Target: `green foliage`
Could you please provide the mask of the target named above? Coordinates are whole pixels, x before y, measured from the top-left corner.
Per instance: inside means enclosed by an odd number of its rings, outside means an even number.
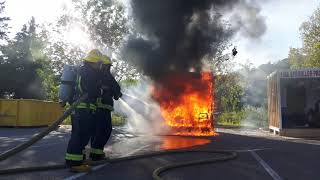
[[[244,64],[241,69],[236,72],[226,74],[217,76],[215,81],[216,87],[216,111],[221,114],[217,118],[217,123],[221,125],[243,126],[266,127],[267,125],[267,77],[269,74],[277,70],[288,69],[290,68],[289,59],[284,59],[274,63],[261,64],[257,69],[250,64]]]
[[[118,59],[112,59],[113,66],[112,67],[112,71],[117,80],[119,81],[130,78],[136,78],[138,75],[136,69],[131,66],[122,59],[119,55],[119,49],[124,38],[129,31],[127,24],[128,18],[126,15],[124,6],[120,1],[108,0],[104,1],[86,0],[73,0],[72,8],[72,13],[63,14],[54,28],[56,32],[63,33],[73,28],[74,25],[79,26],[83,31],[89,35],[90,39],[88,43],[90,44],[94,44],[95,48],[101,49],[105,53],[114,58]],[[56,42],[51,44],[48,50],[50,57],[52,56],[55,62],[55,66],[60,73],[64,63],[73,64],[80,61],[84,54],[83,51],[88,51],[87,47],[84,48],[77,45],[69,44],[67,42],[54,40]],[[68,55],[72,55],[70,59]]]
[[[303,48],[306,53],[311,53],[312,55],[312,52],[320,42],[320,8],[317,8],[317,9],[310,18],[309,20],[303,23],[302,24],[300,28],[301,33],[303,41]]]
[[[236,126],[240,126],[241,124],[242,119],[243,121],[244,115],[244,111],[234,111],[230,112],[224,112],[217,117],[217,124],[220,125]]]
[[[80,24],[85,25],[90,36],[92,41],[97,45],[102,48],[107,48],[115,50],[119,47],[124,37],[128,32],[128,28],[126,25],[127,21],[127,17],[125,15],[125,10],[123,5],[119,1],[107,0],[103,1],[87,0],[73,0],[73,13],[66,14],[62,15],[60,21],[58,22],[58,26],[63,27],[67,27],[73,24]]]
[[[58,96],[59,88],[59,80],[58,76],[56,76],[52,70],[47,68],[40,68],[42,69],[38,69],[37,72],[39,76],[42,80],[42,85],[44,89],[45,93],[46,100],[49,100],[57,102],[59,100]]]
[[[28,25],[24,25],[21,31],[17,33],[14,39],[8,41],[8,45],[1,45],[0,48],[2,54],[0,57],[0,83],[5,85],[0,87],[0,96],[10,95],[9,97],[17,98],[21,98],[44,99],[44,92],[42,88],[41,81],[37,73],[37,69],[41,68],[41,65],[35,58],[32,54],[32,50],[34,49],[36,34],[35,30],[36,26],[34,19],[32,19]]]
[[[308,21],[305,22],[301,24],[300,30],[303,42],[303,48],[299,49],[300,48],[291,48],[289,52],[289,56],[290,62],[293,68],[316,67],[320,67],[320,7],[318,7],[318,8],[313,14]]]
[[[258,67],[258,69],[262,71],[267,75],[268,75],[277,70],[286,70],[290,69],[290,65],[291,65],[289,61],[290,61],[289,58],[285,58],[285,59],[280,60],[276,62],[272,63],[268,62],[270,63],[263,64]]]
[[[123,6],[118,2],[109,0],[101,2],[91,0],[87,1],[81,0],[74,0],[72,5],[75,5],[77,12],[62,15],[60,19],[57,23],[42,25],[41,27],[35,23],[34,18],[28,24],[23,26],[21,32],[17,33],[15,38],[7,41],[9,43],[1,45],[0,49],[1,53],[0,58],[0,83],[6,85],[0,87],[0,97],[19,98],[29,98],[53,100],[58,100],[58,90],[59,80],[64,64],[78,64],[85,55],[87,50],[79,45],[72,44],[63,38],[67,31],[74,28],[74,24],[80,24],[84,31],[90,34],[91,39],[97,47],[107,52],[112,51],[115,53],[125,35],[128,31],[126,24],[127,20],[125,15]],[[116,73],[117,79],[134,79],[137,74],[135,70],[126,63],[120,59],[113,62],[113,69]],[[5,34],[7,25],[6,22],[9,18],[0,18],[0,40]],[[0,2],[0,14],[3,12],[4,2]]]
[[[88,25],[91,37],[95,42],[103,46],[107,46],[109,48],[116,49],[120,44],[124,36],[128,32],[128,28],[126,25],[127,20],[124,14],[124,8],[122,4],[110,0],[104,1],[89,0],[84,3],[80,6],[87,25]]]
[[[126,79],[121,81],[120,80],[121,87],[129,87],[138,85],[139,81],[135,79]]]
[[[121,126],[125,124],[126,124],[127,120],[127,117],[124,116],[116,113],[112,113],[112,125],[115,126]]]
[[[306,57],[303,53],[302,49],[296,48],[290,48],[288,57],[289,59],[289,63],[291,64],[291,68],[296,69],[300,68],[301,67],[305,66],[304,64],[305,62],[303,61],[307,58]]]
[[[7,22],[11,19],[8,17],[0,16],[0,39],[5,39],[7,38],[8,28],[8,24]],[[5,7],[5,1],[1,1],[0,4],[0,13],[1,15],[4,11]]]
[[[65,64],[75,65],[76,64],[80,64],[81,60],[85,55],[85,52],[78,47],[76,47],[62,41],[58,41],[56,42],[52,42],[48,43],[46,49],[45,47],[46,53],[46,54],[50,59],[50,63],[49,61],[52,71],[56,74],[61,75],[63,68]]]
[[[92,41],[100,48],[109,51],[113,51],[113,53],[117,54],[119,53],[119,49],[124,38],[129,32],[129,28],[127,25],[128,17],[126,17],[124,5],[119,2],[121,1],[115,1],[111,0],[101,1],[90,0],[86,1],[80,0],[76,0],[74,3],[77,10],[80,10],[83,18],[81,19],[88,28],[89,33]],[[112,69],[113,73],[118,81],[125,79],[134,79],[139,75],[134,67],[130,66],[126,61],[122,59],[118,56],[119,59],[113,60],[113,65]]]
[[[241,111],[224,112],[217,117],[217,124],[219,125],[236,126],[255,127],[268,127],[267,110],[266,106],[262,107],[256,107],[248,106]]]
[[[290,66],[288,58],[281,60],[274,63],[270,63],[260,65],[257,69],[248,64],[243,65],[241,69],[238,71],[241,81],[239,81],[239,83],[243,89],[244,93],[242,98],[242,102],[247,106],[260,107],[264,106],[264,105],[267,100],[267,76],[271,73],[277,70],[281,70],[290,69]]]
[[[6,84],[6,86],[1,86],[0,91],[0,97],[9,96],[9,98],[18,98],[41,99],[56,101],[58,100],[58,84],[59,80],[55,70],[53,61],[48,57],[46,49],[47,43],[46,34],[43,32],[36,32],[39,28],[33,17],[29,23],[29,24],[23,26],[22,30],[16,34],[15,38],[11,40],[8,40],[8,44],[0,46],[2,54],[0,61],[0,83]]]
[[[243,107],[243,103],[241,101],[243,94],[244,93],[242,88],[238,83],[240,80],[238,74],[234,73],[225,75],[220,75],[216,76],[215,83],[216,87],[215,85],[216,95],[215,93],[217,110],[218,112],[222,111],[225,112],[225,111],[229,112],[234,111],[241,111]]]
[[[61,123],[64,125],[71,125],[72,124],[71,120],[71,116],[69,116]]]
[[[266,106],[258,107],[247,106],[244,111],[245,116],[242,120],[241,124],[242,126],[257,127],[268,127],[268,119],[267,108]]]
[[[58,99],[59,81],[59,77],[56,72],[55,69],[54,63],[51,58],[50,60],[49,54],[47,50],[48,41],[46,32],[43,30],[40,32],[35,34],[33,38],[31,49],[32,56],[34,57],[35,61],[41,65],[41,66],[42,67],[37,69],[37,73],[39,77],[41,80],[42,88],[44,92],[44,98],[47,100],[56,101],[57,103]],[[37,25],[35,31],[40,28]]]

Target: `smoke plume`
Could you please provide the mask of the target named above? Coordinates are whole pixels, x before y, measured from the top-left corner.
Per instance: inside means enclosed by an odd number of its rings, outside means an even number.
[[[161,102],[169,103],[172,101],[178,101],[181,94],[184,94],[186,88],[183,83],[191,83],[192,85],[192,90],[197,91],[197,84],[192,83],[191,79],[199,80],[203,77],[199,74],[204,68],[204,62],[213,61],[216,55],[221,53],[230,41],[234,35],[238,34],[253,38],[259,38],[264,32],[266,27],[264,20],[260,14],[260,10],[256,3],[249,2],[248,0],[131,0],[130,13],[132,25],[131,33],[127,38],[123,46],[122,53],[122,57],[129,63],[135,66],[137,70],[147,76],[152,80],[153,87],[160,92],[166,92],[161,94]],[[165,130],[159,124],[164,121],[160,118],[160,109],[154,101],[154,94],[150,95],[146,89],[138,92],[127,92],[127,94],[134,95],[140,100],[138,101],[128,96],[125,100],[128,105],[125,111],[130,119],[128,123],[129,129],[138,130],[143,128],[155,133],[154,129]],[[179,80],[180,75],[185,75],[185,78]],[[146,105],[140,101],[146,102],[153,105]],[[145,98],[143,94],[148,94],[149,97]],[[189,74],[191,71],[197,73]],[[149,120],[155,120],[151,123]]]
[[[256,38],[262,35],[265,31],[265,25],[264,18],[259,14],[260,10],[257,4],[244,0],[132,0],[131,4],[134,29],[124,45],[122,54],[124,58],[153,80],[157,81],[167,74],[174,72],[188,72],[191,70],[197,72],[201,71],[204,59],[209,60],[213,59],[222,46],[230,40],[237,32],[241,32],[250,37]]]
[[[264,17],[259,14],[261,10],[259,6],[254,0],[250,0],[250,6],[244,3],[240,3],[232,12],[230,18],[230,22],[232,26],[232,30],[233,29],[237,31],[243,36],[252,39],[257,39],[263,35],[266,31],[266,26]]]

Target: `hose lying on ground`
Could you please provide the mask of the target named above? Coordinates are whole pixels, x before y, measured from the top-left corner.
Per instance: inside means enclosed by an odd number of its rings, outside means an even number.
[[[223,156],[218,156],[206,159],[201,160],[197,160],[179,163],[170,164],[165,166],[160,167],[154,170],[152,175],[155,180],[163,180],[160,176],[162,173],[169,170],[188,166],[206,164],[213,163],[230,160],[237,158],[237,153],[231,151],[213,150],[198,150],[183,149],[179,150],[171,150],[156,152],[146,154],[117,158],[111,159],[107,159],[100,161],[90,161],[87,163],[93,166],[103,164],[110,163],[112,164],[127,161],[157,156],[173,154],[197,153],[206,153],[219,154],[223,154]],[[63,164],[59,164],[57,165],[39,166],[20,168],[6,169],[0,170],[0,175],[22,173],[40,171],[54,170],[68,168]]]
[[[20,152],[29,147],[35,143],[40,140],[51,132],[57,129],[60,124],[70,115],[77,105],[81,102],[87,98],[87,94],[86,94],[81,97],[75,102],[70,106],[70,108],[65,111],[62,116],[61,116],[54,122],[44,130],[41,132],[32,137],[31,139],[26,142],[19,145],[1,154],[0,155],[0,161],[4,160]]]
[[[108,163],[115,163],[132,160],[157,156],[172,154],[197,153],[204,153],[223,154],[223,156],[220,156],[202,160],[198,160],[179,163],[170,164],[159,168],[153,171],[153,178],[157,180],[161,180],[160,174],[171,169],[195,165],[205,164],[217,162],[225,161],[233,159],[237,157],[236,153],[231,151],[213,150],[188,150],[183,149],[179,150],[172,150],[156,152],[146,154],[110,159],[106,159],[101,161],[89,162],[89,164],[94,165],[98,165]],[[29,147],[47,135],[52,131],[56,130],[61,123],[68,117],[79,103],[87,98],[87,95],[84,95],[71,105],[69,109],[67,109],[61,117],[60,117],[47,128],[41,132],[34,136],[28,141],[17,146],[9,150],[4,153],[0,154],[0,161],[4,160],[20,152]],[[63,164],[56,164],[58,165],[38,166],[21,168],[17,168],[7,169],[0,170],[0,175],[4,175],[29,172],[40,171],[54,170],[68,168]]]

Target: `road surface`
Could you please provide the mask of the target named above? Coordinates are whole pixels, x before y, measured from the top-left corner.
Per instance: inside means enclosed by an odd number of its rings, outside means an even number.
[[[242,180],[275,180],[282,179],[299,180],[303,179],[310,180],[318,180],[320,176],[320,140],[310,140],[278,137],[261,130],[253,129],[228,129],[218,128],[219,136],[213,137],[192,137],[170,136],[133,135],[127,132],[124,128],[116,127],[113,131],[112,138],[104,150],[110,158],[114,158],[163,150],[185,148],[206,149],[233,150],[238,152],[238,158],[234,160],[220,163],[187,167],[177,169],[169,171],[163,174],[164,179],[199,180],[214,179],[233,180],[237,179]],[[56,180],[64,179],[68,180],[75,179],[83,180],[96,179],[118,179],[141,180],[148,180],[152,179],[152,173],[154,169],[171,163],[188,161],[198,159],[205,159],[213,156],[205,153],[200,153],[196,154],[170,155],[148,158],[113,164],[107,164],[96,167],[90,174],[76,174],[72,173],[67,170],[61,170],[0,176],[0,180],[10,180],[14,179],[23,180]],[[64,163],[64,156],[70,133],[70,129],[66,127],[62,127],[31,147],[15,156],[4,161],[0,161],[0,169],[18,167],[33,166]],[[42,130],[42,128],[24,129],[4,128],[0,128],[0,152],[3,152],[13,147],[17,144],[27,140],[34,134]]]

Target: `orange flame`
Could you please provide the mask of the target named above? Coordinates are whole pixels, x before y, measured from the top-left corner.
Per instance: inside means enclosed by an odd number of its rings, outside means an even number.
[[[212,141],[208,139],[198,138],[191,137],[193,138],[187,137],[182,137],[166,136],[164,137],[163,138],[163,142],[161,146],[161,149],[168,150],[175,149],[179,149],[188,148],[196,146],[202,146],[210,143]]]
[[[202,136],[213,136],[217,134],[214,132],[213,123],[214,99],[213,91],[214,87],[213,82],[213,76],[208,72],[204,72],[200,74],[192,73],[176,74],[163,79],[161,86],[153,88],[153,97],[159,102],[162,116],[165,120],[165,122],[172,130],[174,134],[179,135]]]

